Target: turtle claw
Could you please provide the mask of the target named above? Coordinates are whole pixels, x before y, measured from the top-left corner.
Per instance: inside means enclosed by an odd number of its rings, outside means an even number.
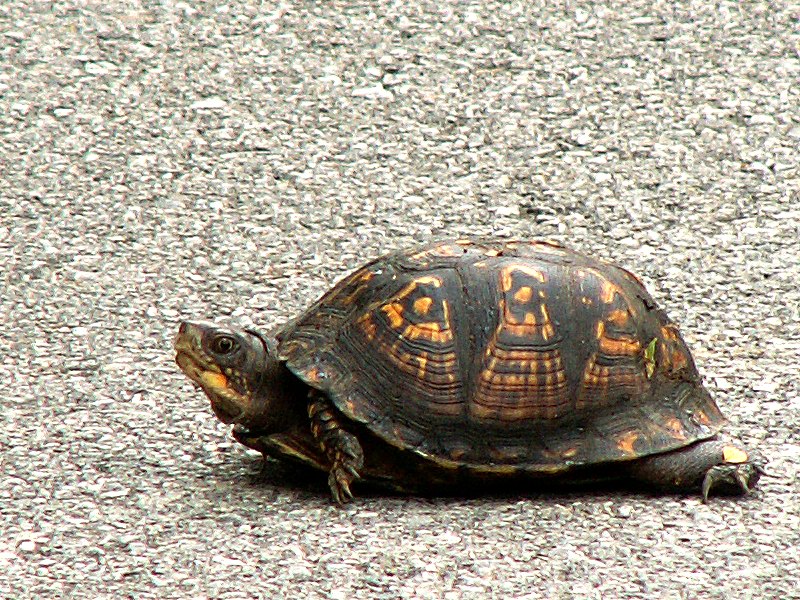
[[[316,390],[310,390],[309,395],[309,402],[308,411],[311,422],[311,428],[312,434],[330,464],[328,482],[334,501],[341,505],[353,500],[354,496],[350,488],[352,482],[360,478],[359,470],[364,465],[364,455],[363,450],[357,438],[342,428],[338,420],[338,414],[329,399]]]
[[[758,465],[749,463],[715,465],[706,472],[702,482],[702,489],[703,503],[707,503],[711,491],[719,486],[726,491],[746,495],[751,492],[760,477],[764,472],[763,468]]]
[[[333,497],[337,504],[343,505],[353,500],[354,496],[350,488],[350,483],[359,477],[358,473],[354,467],[340,464],[331,469],[328,479],[329,486]]]
[[[328,481],[334,500],[341,505],[353,500],[354,496],[350,489],[350,484],[355,480],[360,479],[359,469],[363,466],[363,454],[360,450],[360,446],[355,446],[353,442],[357,443],[354,437],[344,432],[340,432],[340,440],[346,441],[342,445],[344,449],[335,453],[335,458],[329,473]]]

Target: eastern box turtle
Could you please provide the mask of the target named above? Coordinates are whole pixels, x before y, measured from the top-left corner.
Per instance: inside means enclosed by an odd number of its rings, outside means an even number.
[[[267,456],[296,460],[328,473],[333,498],[340,503],[352,498],[350,483],[361,477],[404,491],[432,489],[487,489],[503,480],[548,477],[570,482],[603,478],[629,478],[659,489],[681,491],[747,493],[763,471],[738,442],[717,436],[726,420],[702,383],[692,357],[677,328],[659,308],[637,278],[624,269],[549,242],[484,242],[457,240],[391,254],[371,262],[342,280],[303,314],[272,337],[204,321],[182,322],[175,344],[178,366],[205,391],[219,420],[234,425],[235,439]]]

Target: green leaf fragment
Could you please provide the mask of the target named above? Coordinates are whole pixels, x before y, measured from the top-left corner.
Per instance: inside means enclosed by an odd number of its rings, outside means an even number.
[[[645,349],[644,355],[645,363],[646,374],[648,379],[652,376],[655,370],[655,355],[658,338],[653,338],[649,343]]]

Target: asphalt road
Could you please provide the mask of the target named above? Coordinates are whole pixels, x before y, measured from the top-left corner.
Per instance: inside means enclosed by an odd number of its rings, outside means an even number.
[[[798,598],[800,359],[800,33],[797,2],[389,2],[78,2],[10,2],[0,7],[0,596],[6,598],[595,599]],[[170,345],[180,318],[221,316],[267,329],[298,313],[339,277],[369,257],[435,237],[469,234],[552,239],[618,262],[639,273],[685,334],[709,386],[730,419],[729,431],[768,457],[770,475],[745,499],[658,496],[612,489],[433,499],[368,494],[344,510],[332,506],[322,479],[309,481],[238,446],[174,363]]]

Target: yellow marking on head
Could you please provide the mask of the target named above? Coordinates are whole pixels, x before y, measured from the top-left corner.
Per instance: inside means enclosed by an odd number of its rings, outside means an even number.
[[[418,314],[423,315],[427,314],[430,308],[433,303],[433,299],[426,296],[418,298],[414,301],[413,306],[414,311]]]
[[[521,303],[527,302],[531,299],[532,295],[532,288],[528,286],[521,286],[514,294],[514,299]]]
[[[381,306],[381,310],[386,314],[390,321],[390,326],[394,329],[399,329],[405,321],[402,315],[403,307],[400,303],[395,302]]]
[[[319,376],[319,372],[318,368],[315,367],[310,370],[306,373],[306,379],[313,382],[318,382],[320,378]]]
[[[626,454],[633,455],[635,454],[634,445],[639,438],[640,437],[638,433],[630,431],[618,438],[617,443],[617,448]]]
[[[590,298],[586,296],[582,296],[581,299],[581,301],[583,304],[588,306],[593,304],[593,300]]]
[[[487,262],[482,260],[475,263],[472,265],[478,268],[484,268],[488,266],[488,264]]]
[[[217,391],[227,389],[228,380],[225,375],[211,371],[207,370],[200,372],[199,376],[203,385]]]
[[[723,447],[723,459],[725,463],[734,464],[739,464],[746,463],[749,459],[748,454],[743,450],[731,445]]]

